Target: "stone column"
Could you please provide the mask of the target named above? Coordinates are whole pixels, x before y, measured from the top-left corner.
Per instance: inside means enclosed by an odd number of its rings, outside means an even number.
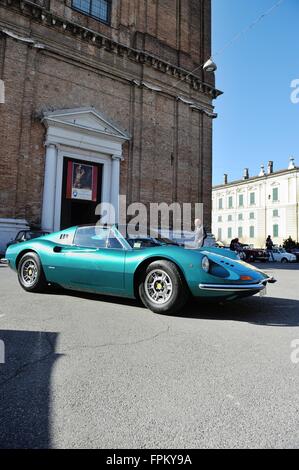
[[[57,147],[53,144],[46,144],[46,151],[45,171],[44,180],[43,199],[42,212],[42,230],[53,232],[54,228],[55,197],[56,179],[57,157]]]
[[[117,223],[119,219],[119,199],[120,177],[120,162],[122,158],[121,155],[113,155],[112,157],[111,180],[111,192],[110,201],[114,208],[115,214],[115,219],[110,222]]]

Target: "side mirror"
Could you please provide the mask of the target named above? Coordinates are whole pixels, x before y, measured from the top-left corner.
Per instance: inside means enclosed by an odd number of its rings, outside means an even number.
[[[62,247],[60,246],[56,246],[53,248],[53,252],[57,253],[61,253],[62,249]]]

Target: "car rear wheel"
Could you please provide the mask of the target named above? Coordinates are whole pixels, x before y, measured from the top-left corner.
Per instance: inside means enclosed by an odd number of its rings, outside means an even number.
[[[18,266],[18,276],[19,282],[23,289],[30,292],[42,292],[46,289],[47,285],[46,279],[44,273],[39,256],[33,252],[29,252],[24,255],[21,259]]]
[[[178,269],[174,263],[164,260],[153,262],[149,265],[140,280],[139,287],[139,295],[144,305],[155,313],[176,314],[182,309],[187,302],[189,295],[188,288]]]

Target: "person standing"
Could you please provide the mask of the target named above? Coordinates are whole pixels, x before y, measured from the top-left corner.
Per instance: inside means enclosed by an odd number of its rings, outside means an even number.
[[[230,245],[230,250],[232,251],[236,251],[236,245],[235,247],[236,241],[236,239],[232,239]]]
[[[237,253],[241,260],[245,260],[246,257],[243,250],[243,245],[240,243],[239,238],[236,238],[232,240],[230,244],[230,250],[235,252],[236,253]]]
[[[273,250],[274,244],[272,240],[270,235],[269,235],[266,240],[266,249],[270,259],[271,259],[273,263],[275,260],[273,254]]]
[[[230,250],[239,253],[242,251],[242,246],[239,241],[239,238],[236,238],[232,240],[230,246]]]
[[[195,237],[194,244],[196,249],[200,248],[204,246],[204,242],[207,237],[207,233],[205,228],[203,224],[202,223],[201,219],[196,219],[194,223],[195,227]]]

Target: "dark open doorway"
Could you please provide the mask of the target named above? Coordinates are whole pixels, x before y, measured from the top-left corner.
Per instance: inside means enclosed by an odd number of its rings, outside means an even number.
[[[102,182],[102,171],[103,165],[98,163],[74,159],[64,157],[63,166],[62,194],[61,209],[61,230],[72,226],[86,224],[96,223],[98,219],[95,213],[97,205],[101,202]],[[76,175],[71,172],[73,168],[79,168],[77,172],[81,172],[80,177],[83,184],[76,180]],[[87,180],[89,176],[90,181]]]

